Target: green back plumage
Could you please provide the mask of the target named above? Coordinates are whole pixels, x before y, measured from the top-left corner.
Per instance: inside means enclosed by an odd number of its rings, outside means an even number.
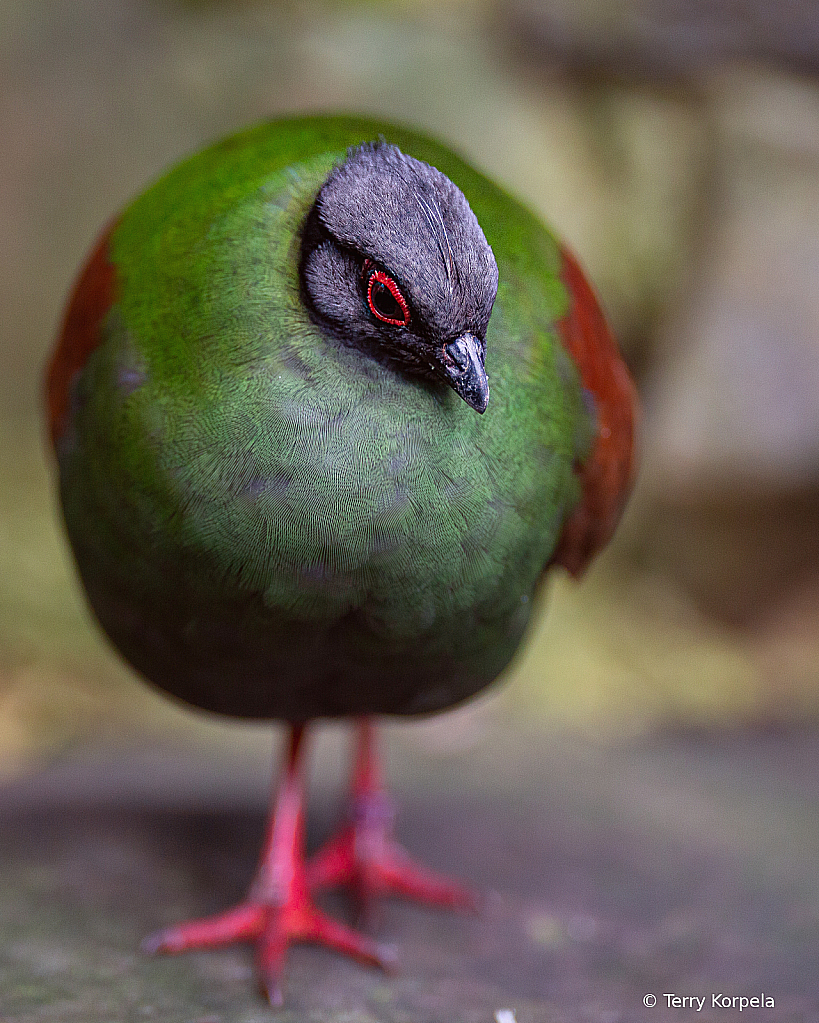
[[[420,135],[375,122],[345,118],[307,118],[261,125],[221,143],[178,166],[126,209],[111,236],[110,258],[116,270],[118,299],[103,325],[103,340],[82,371],[70,438],[60,456],[65,517],[92,605],[115,643],[150,679],[192,702],[231,713],[295,718],[366,711],[411,712],[443,707],[480,689],[508,663],[528,619],[529,601],[579,491],[572,468],[589,446],[591,426],[575,368],[557,339],[555,324],[567,307],[556,242],[523,207],[443,147]],[[443,172],[463,190],[495,253],[501,281],[487,336],[488,411],[480,417],[451,391],[388,369],[356,350],[327,339],[308,317],[298,288],[299,228],[330,168],[345,158],[347,147],[381,136]]]

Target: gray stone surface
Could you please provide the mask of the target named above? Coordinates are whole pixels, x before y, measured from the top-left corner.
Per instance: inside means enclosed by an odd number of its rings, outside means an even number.
[[[457,1020],[494,1023],[500,1009],[512,1010],[516,1022],[819,1019],[819,903],[815,878],[819,847],[819,736],[728,734],[719,738],[681,737],[612,749],[495,728],[459,755],[435,755],[426,726],[403,726],[392,733],[392,770],[402,807],[398,830],[409,849],[488,894],[483,914],[473,917],[426,910],[393,900],[385,905],[380,935],[400,949],[400,972],[390,977],[362,968],[321,949],[298,946],[289,957],[286,1009],[277,1015],[260,1001],[253,983],[251,950],[243,948],[151,960],[136,953],[140,938],[154,927],[223,907],[240,897],[251,876],[263,826],[267,772],[258,743],[83,753],[0,789],[0,1018],[6,1023],[144,1021],[234,1023],[271,1019],[317,1023],[440,1023]],[[324,747],[317,759],[311,807],[310,845],[328,833],[337,815],[343,750]],[[775,1000],[775,1009],[737,1011],[709,1006],[711,993],[752,996],[763,991]],[[666,1007],[665,992],[709,997],[700,1014]],[[332,895],[325,903],[339,918],[351,915],[346,899]],[[645,993],[657,994],[657,1007],[643,1007]]]

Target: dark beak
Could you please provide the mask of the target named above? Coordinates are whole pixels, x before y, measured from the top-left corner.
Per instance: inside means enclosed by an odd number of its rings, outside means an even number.
[[[444,346],[443,351],[442,369],[445,379],[458,395],[472,408],[481,414],[486,410],[489,398],[489,387],[484,365],[485,352],[483,343],[469,332],[463,334],[454,341]]]

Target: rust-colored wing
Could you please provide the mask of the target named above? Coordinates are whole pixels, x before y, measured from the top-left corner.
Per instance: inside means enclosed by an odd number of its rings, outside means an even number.
[[[100,342],[100,327],[114,300],[115,282],[115,271],[109,259],[109,242],[113,223],[98,240],[75,286],[68,304],[57,345],[48,366],[46,378],[46,395],[49,431],[54,445],[66,430],[69,410],[71,383],[77,373],[82,369],[90,355]]]
[[[563,248],[561,278],[569,293],[571,307],[557,326],[561,340],[577,366],[584,386],[593,395],[597,420],[597,435],[588,459],[576,469],[582,485],[581,500],[564,524],[552,561],[562,565],[574,575],[580,575],[593,557],[611,538],[633,483],[635,468],[634,441],[636,410],[636,391],[598,302],[583,272],[572,254]]]

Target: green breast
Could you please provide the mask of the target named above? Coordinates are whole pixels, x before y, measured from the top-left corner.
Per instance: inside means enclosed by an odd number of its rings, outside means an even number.
[[[554,240],[524,209],[457,158],[427,139],[380,124],[344,119],[302,120],[260,126],[193,158],[171,172],[126,210],[111,240],[120,296],[104,324],[104,337],[79,379],[71,432],[60,456],[63,500],[68,528],[93,608],[114,643],[152,682],[190,702],[230,714],[291,718],[371,712],[410,713],[446,707],[486,686],[508,662],[525,628],[532,594],[578,491],[571,467],[586,448],[590,426],[573,366],[556,338],[554,325],[566,306]],[[331,165],[343,159],[347,146],[381,135],[443,171],[463,189],[495,253],[501,281],[487,337],[488,411],[480,417],[449,389],[403,375],[323,335],[305,314],[298,283],[299,227]]]

